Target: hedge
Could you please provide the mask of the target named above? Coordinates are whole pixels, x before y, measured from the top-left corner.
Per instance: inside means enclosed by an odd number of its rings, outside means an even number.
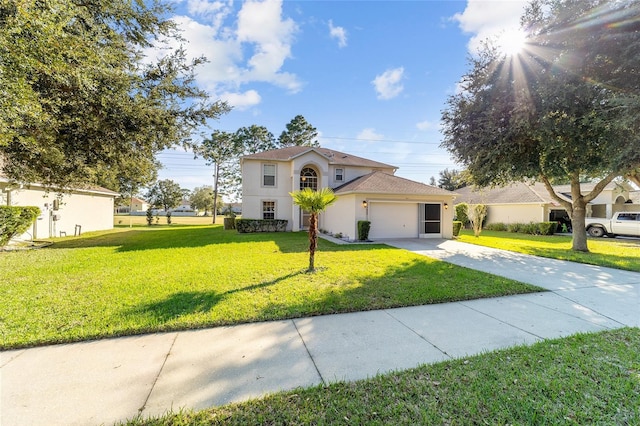
[[[285,232],[287,227],[288,222],[287,220],[271,219],[236,219],[235,224],[236,228],[239,233],[275,232]]]
[[[556,232],[557,226],[557,222],[532,222],[528,223],[512,223],[508,224],[500,223],[493,223],[486,226],[486,229],[492,231],[505,231],[515,233],[521,233],[535,235],[552,235]]]
[[[9,206],[0,206],[0,247],[6,245],[14,236],[23,234],[42,212],[38,207],[29,206],[25,207]]]

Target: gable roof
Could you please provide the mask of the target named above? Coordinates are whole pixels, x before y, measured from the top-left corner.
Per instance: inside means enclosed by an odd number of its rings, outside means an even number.
[[[359,177],[334,189],[334,193],[338,194],[353,193],[370,193],[383,194],[406,195],[457,195],[450,191],[418,182],[403,178],[380,171],[376,171]]]
[[[483,188],[478,188],[473,186],[469,186],[457,189],[456,192],[461,195],[456,199],[456,203],[483,204],[525,204],[540,203],[551,204],[559,207],[559,203],[551,197],[543,184],[537,182],[532,185],[521,182],[516,182],[503,187]]]
[[[243,156],[241,159],[277,161],[290,161],[309,152],[315,152],[322,156],[326,157],[329,163],[333,165],[351,166],[355,166],[377,168],[387,168],[398,169],[395,166],[371,160],[334,150],[319,147],[297,146],[292,146],[279,149],[271,150]]]

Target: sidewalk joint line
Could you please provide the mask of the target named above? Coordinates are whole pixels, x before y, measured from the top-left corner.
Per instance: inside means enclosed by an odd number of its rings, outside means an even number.
[[[524,329],[513,324],[504,321],[487,313],[474,308],[465,304],[465,300],[458,303],[460,303],[467,308],[479,313],[499,322],[508,326],[516,329],[533,336],[543,341],[547,339],[532,332]],[[518,296],[517,294],[513,296]],[[475,299],[478,300],[480,299]]]
[[[143,404],[138,410],[138,415],[141,416],[146,407],[152,393],[162,372],[171,353],[177,339],[180,334],[176,332],[172,342],[169,349],[166,354],[161,366],[152,384]]]
[[[556,291],[551,291],[552,293],[573,303],[589,310],[615,323],[620,325],[622,327],[627,327],[627,325],[596,310],[588,306],[586,306],[577,301],[570,298],[564,295],[560,294]],[[599,286],[587,287],[590,288],[596,288]],[[610,329],[610,327],[602,326],[607,329]],[[591,321],[586,321],[591,323]],[[598,323],[597,325],[601,326]],[[575,317],[578,318],[580,317]]]
[[[298,334],[313,365],[321,381],[325,386],[327,383],[321,373],[316,363],[314,358],[311,353],[296,323],[295,319],[291,320]]]
[[[391,314],[386,308],[384,312],[396,321],[413,333],[419,337],[419,338],[435,348],[436,349],[451,359],[454,359],[454,357],[447,353],[447,352],[428,340],[412,328],[396,317]],[[455,303],[457,302],[453,302],[451,303]]]

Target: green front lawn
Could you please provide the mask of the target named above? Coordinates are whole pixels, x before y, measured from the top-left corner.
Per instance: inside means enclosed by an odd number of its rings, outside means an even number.
[[[196,412],[186,411],[156,419],[132,420],[129,425],[298,425],[509,425],[639,425],[640,418],[640,328],[630,328],[546,341],[527,347],[519,347],[431,365],[351,383],[340,383],[274,394],[265,398]]]
[[[471,230],[463,230],[458,238],[458,241],[528,254],[595,265],[640,272],[640,240],[632,239],[588,238],[589,253],[577,252],[572,251],[571,236],[563,236],[559,235],[549,236],[529,235],[525,234],[483,230],[480,236],[476,238]]]
[[[220,226],[172,226],[122,228],[107,232],[57,239],[51,247],[37,250],[0,253],[0,298],[2,305],[0,324],[0,349],[4,349],[140,333],[184,329],[343,312],[425,304],[538,291],[536,287],[456,266],[383,245],[337,245],[321,240],[316,258],[317,273],[304,273],[308,265],[307,238],[305,233],[245,234],[222,230]]]

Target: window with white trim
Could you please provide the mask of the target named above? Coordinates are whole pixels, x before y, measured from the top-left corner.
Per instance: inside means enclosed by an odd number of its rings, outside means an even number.
[[[263,164],[262,171],[262,185],[265,186],[276,187],[276,164]]]
[[[262,204],[262,218],[265,219],[275,219],[275,210],[276,202],[274,201],[263,201]]]
[[[343,181],[344,177],[344,169],[342,168],[336,168],[335,171],[335,180],[336,182],[340,182]]]

